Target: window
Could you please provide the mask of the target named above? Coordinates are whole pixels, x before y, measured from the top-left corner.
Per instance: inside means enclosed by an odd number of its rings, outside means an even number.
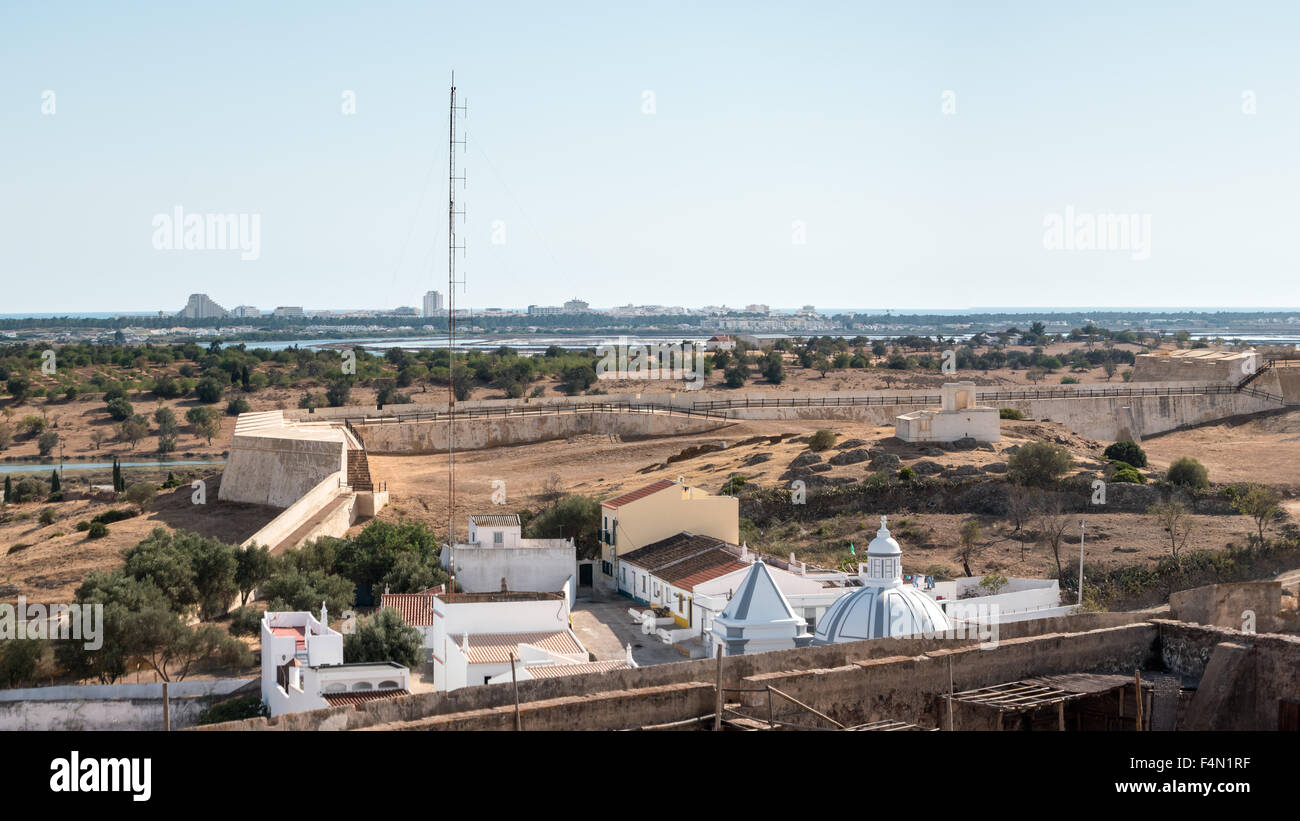
[[[684,612],[684,601],[683,596],[679,593],[677,596],[678,612],[680,614]]]
[[[647,586],[646,580],[647,576],[641,576],[640,580],[641,582],[641,589],[643,593],[646,592]]]
[[[362,681],[354,684],[352,689],[355,691],[368,691],[374,689],[372,684],[370,682]]]
[[[502,546],[504,542],[504,533],[501,531],[493,531],[493,542],[494,546]]]

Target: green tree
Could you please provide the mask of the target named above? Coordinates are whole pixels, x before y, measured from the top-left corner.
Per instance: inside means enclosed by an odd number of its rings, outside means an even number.
[[[323,601],[328,610],[337,614],[352,608],[355,602],[355,584],[350,580],[341,576],[320,571],[306,572],[295,570],[273,573],[261,587],[261,592],[270,602],[270,609],[309,612],[318,611]]]
[[[1258,484],[1248,484],[1244,490],[1236,493],[1232,501],[1233,506],[1238,512],[1251,518],[1255,522],[1259,544],[1263,546],[1265,529],[1281,512],[1281,497],[1274,489]]]
[[[151,504],[158,490],[157,486],[150,483],[140,482],[131,485],[125,492],[124,499],[138,508],[141,513],[145,512]]]
[[[779,351],[773,350],[766,355],[763,363],[762,372],[765,379],[772,384],[779,384],[784,381],[785,377],[782,354]]]
[[[1204,489],[1208,487],[1208,470],[1197,460],[1190,457],[1181,457],[1172,463],[1166,474],[1167,481],[1172,484],[1194,490]]]
[[[241,606],[246,605],[249,597],[255,588],[269,577],[272,571],[272,561],[268,546],[251,545],[237,551],[235,555],[236,563],[235,582],[241,597],[240,602]]]
[[[1123,462],[1133,467],[1138,468],[1146,467],[1148,463],[1146,455],[1142,448],[1132,441],[1118,441],[1107,447],[1104,452],[1105,458],[1109,460]]]
[[[600,504],[596,499],[583,495],[569,495],[539,513],[529,522],[527,530],[531,538],[573,538],[580,559],[598,558],[600,554],[599,532],[600,528]]]
[[[326,398],[329,406],[334,407],[346,406],[350,398],[351,382],[346,379],[336,379],[331,382],[327,388],[326,393]]]
[[[205,377],[198,382],[195,388],[195,394],[197,399],[201,402],[207,404],[214,404],[220,401],[224,387],[212,377]]]
[[[106,405],[106,409],[110,417],[115,421],[123,421],[128,419],[134,414],[134,410],[130,402],[123,398],[115,398],[108,401]]]
[[[414,552],[407,552],[398,556],[390,569],[376,584],[372,589],[372,601],[378,602],[382,593],[386,590],[392,593],[418,593],[449,581],[448,576],[438,563],[436,558],[422,556]]]
[[[194,428],[195,435],[204,438],[210,446],[212,439],[220,433],[220,416],[214,409],[205,407],[196,406],[187,411],[185,418]]]
[[[980,546],[979,542],[981,533],[978,520],[972,518],[964,521],[959,530],[960,546],[958,550],[958,556],[962,562],[964,572],[967,578],[974,576],[969,563],[975,558]]]
[[[423,663],[422,636],[419,630],[406,624],[398,612],[385,606],[371,617],[361,620],[355,632],[344,636],[344,658],[346,663],[383,662],[390,661],[411,668],[417,668]]]
[[[136,414],[119,425],[119,434],[122,439],[130,443],[133,450],[138,442],[148,436],[150,428],[146,418],[140,414]]]
[[[1022,446],[1008,458],[1008,475],[1014,481],[1020,484],[1030,486],[1044,486],[1053,483],[1071,468],[1073,461],[1069,451],[1061,446],[1045,442],[1037,441]]]

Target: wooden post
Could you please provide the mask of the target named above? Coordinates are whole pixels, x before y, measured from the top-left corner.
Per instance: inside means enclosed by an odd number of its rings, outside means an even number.
[[[767,692],[768,721],[770,729],[774,728],[772,701],[772,690],[770,686],[768,686]]]
[[[955,694],[952,669],[953,662],[951,653],[948,654],[948,667],[950,690],[948,704],[949,731],[955,731],[954,720],[954,700]]]
[[[168,682],[164,681],[162,684],[162,703],[163,731],[166,732],[170,731],[169,701]]]
[[[1065,715],[1064,710],[1065,702],[1063,701],[1058,702],[1058,727],[1059,731],[1065,731],[1066,728],[1065,723]]]
[[[515,654],[511,651],[510,656],[511,663],[512,683],[514,694],[514,709],[515,731],[522,731],[518,692],[518,686],[515,663]]]
[[[721,643],[718,644],[716,656],[716,705],[713,730],[720,731],[723,705],[722,672],[722,665],[723,649]]]
[[[1135,669],[1135,691],[1136,713],[1136,730],[1141,731],[1143,728],[1143,714],[1142,693],[1140,671]]]

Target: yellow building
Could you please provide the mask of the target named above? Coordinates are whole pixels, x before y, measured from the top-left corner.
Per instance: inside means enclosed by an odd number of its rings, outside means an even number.
[[[602,572],[608,582],[615,583],[616,566],[621,555],[626,554],[685,531],[698,535],[710,536],[732,544],[739,543],[739,506],[736,497],[712,495],[702,489],[691,487],[680,481],[662,480],[602,502],[601,511]]]

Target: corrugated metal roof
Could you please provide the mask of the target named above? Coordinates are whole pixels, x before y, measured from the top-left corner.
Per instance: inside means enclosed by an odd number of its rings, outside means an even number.
[[[623,669],[634,669],[624,660],[615,660],[563,665],[559,664],[545,665],[536,665],[528,667],[529,674],[535,679],[550,678],[555,678],[589,673],[604,672]]]
[[[665,479],[644,487],[602,502],[603,507],[616,508],[674,486],[675,482]]]
[[[519,514],[472,514],[469,520],[477,526],[496,527],[519,527],[521,524]]]
[[[468,660],[470,664],[509,663],[512,651],[518,659],[519,653],[518,648],[519,644],[529,644],[551,652],[562,654],[576,654],[586,652],[569,631],[542,632],[479,634],[470,634],[469,639]],[[460,637],[452,636],[459,647]]]
[[[410,695],[410,691],[405,689],[389,689],[385,690],[362,691],[338,693],[325,693],[321,696],[332,706],[351,705],[355,706],[367,702]]]

